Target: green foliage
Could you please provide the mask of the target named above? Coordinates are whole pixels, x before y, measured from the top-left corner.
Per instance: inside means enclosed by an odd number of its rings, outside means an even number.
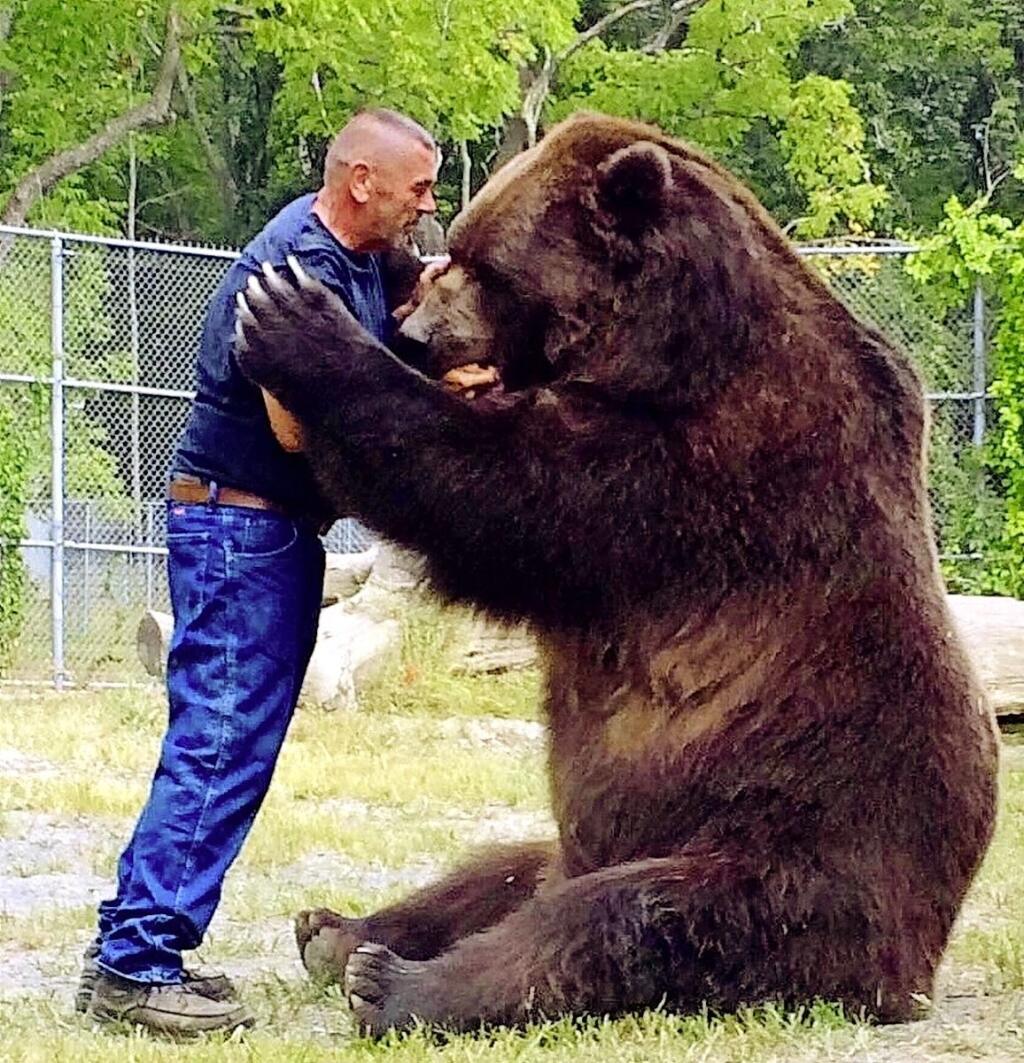
[[[326,5],[318,0],[293,0],[289,4],[263,8],[251,22],[257,48],[277,56],[283,70],[278,117],[296,133],[328,136],[357,106],[373,103],[395,107],[419,119],[444,138],[476,140],[516,109],[519,95],[518,68],[536,59],[543,47],[556,48],[571,38],[578,5],[574,0],[525,0],[513,7],[482,0],[407,0],[403,3],[361,0],[343,5]]]
[[[764,181],[764,165],[772,166],[776,149],[781,148],[784,164],[775,177],[796,186],[800,213],[796,231],[806,237],[868,228],[887,194],[871,179],[864,147],[864,128],[853,104],[850,85],[818,75],[796,80],[793,60],[804,38],[848,14],[853,6],[846,0],[815,2],[731,0],[703,5],[693,16],[681,43],[655,54],[594,41],[573,58],[562,73],[549,116],[555,119],[581,107],[646,119],[699,144],[720,157],[763,192],[774,183]],[[752,133],[765,122],[776,142],[763,155],[751,156]]]
[[[656,54],[611,47],[596,39],[578,53],[561,76],[553,115],[558,116],[582,106],[653,121],[716,152],[738,146],[753,120],[765,116],[782,119],[788,111],[793,82],[787,66],[805,35],[849,11],[849,0],[826,0],[808,3],[791,0],[722,0],[702,5],[692,17],[684,40],[677,46]]]
[[[58,151],[72,146],[96,131],[107,120],[125,109],[144,46],[141,33],[153,11],[154,3],[110,4],[102,0],[80,0],[71,6],[58,0],[21,0],[13,5],[12,34],[0,48],[0,69],[7,70],[13,89],[5,97],[4,120],[0,133],[0,191],[7,191],[25,172]],[[43,224],[57,223],[85,225],[91,231],[117,231],[110,224],[118,215],[121,204],[99,196],[73,176],[39,207],[32,219]],[[122,46],[130,40],[133,46],[126,52]]]
[[[631,13],[577,51],[554,72],[547,121],[580,107],[649,119],[702,145],[751,183],[773,211],[803,237],[937,223],[949,192],[993,187],[1007,217],[1024,211],[1024,178],[1009,175],[1024,143],[1024,15],[1016,0],[783,0],[705,0],[662,43],[649,44],[669,14],[667,3]],[[470,143],[476,186],[485,176],[498,147],[502,158],[524,98],[546,55],[557,54],[602,17],[622,7],[622,0],[532,0],[513,6],[482,0],[358,0],[342,5],[313,0],[216,6],[212,0],[178,0],[186,31],[184,46],[187,91],[175,90],[177,121],[110,150],[101,161],[66,179],[34,209],[32,219],[42,224],[104,232],[123,229],[128,208],[128,152],[138,160],[137,231],[154,236],[241,242],[283,201],[317,183],[325,141],[357,106],[373,102],[406,110],[432,128],[448,146],[447,196],[458,198],[458,141]],[[149,94],[155,76],[169,0],[8,0],[12,33],[0,46],[0,198],[32,165],[79,142]]]
[[[797,84],[782,136],[782,143],[788,157],[786,167],[807,194],[808,212],[793,229],[797,236],[813,239],[838,230],[862,232],[870,227],[877,210],[888,198],[886,191],[871,179],[866,155],[863,123],[852,102],[852,88],[849,84],[812,74]]]
[[[922,252],[909,260],[908,270],[925,287],[939,312],[968,298],[980,280],[995,311],[990,370],[990,392],[997,423],[974,478],[986,494],[973,514],[965,514],[960,526],[964,552],[983,555],[982,572],[967,579],[973,590],[1024,596],[1024,225],[992,212],[985,197],[966,207],[954,196],[946,204],[946,216],[937,233],[923,244]]]
[[[18,428],[15,405],[4,391],[0,390],[0,673],[9,660],[14,642],[20,630],[23,613],[25,582],[24,566],[14,544],[23,536],[23,511],[21,503],[25,496],[29,450],[27,438]]]
[[[1024,142],[1024,9],[1018,0],[927,0],[918,4],[899,0],[854,0],[853,13],[842,21],[828,24],[805,42],[800,58],[807,70],[845,81],[854,87],[854,103],[871,133],[867,147],[873,172],[891,193],[889,204],[880,214],[880,224],[890,230],[901,224],[929,230],[943,219],[943,203],[953,191],[969,200],[986,191],[1020,155]],[[1023,205],[1020,185],[1007,180],[998,190],[1003,211],[1018,212]]]
[[[180,0],[186,25],[187,91],[175,94],[179,122],[135,137],[131,147],[138,159],[138,232],[243,241],[279,203],[316,183],[326,139],[362,104],[383,104],[408,112],[434,130],[456,160],[445,173],[450,199],[460,184],[456,143],[470,144],[476,185],[483,179],[497,149],[504,154],[524,97],[547,56],[557,55],[600,18],[622,5],[602,0],[531,0],[512,7],[483,0],[359,0],[342,6],[314,0],[215,6],[211,0]],[[868,227],[885,196],[870,176],[863,129],[846,83],[815,75],[803,78],[798,55],[804,42],[852,13],[854,0],[718,0],[700,5],[664,46],[646,47],[669,12],[657,6],[622,19],[555,68],[547,121],[582,107],[651,120],[704,146],[752,181],[774,206],[793,210],[807,235]],[[52,0],[18,0],[10,39],[0,47],[0,84],[8,85],[0,118],[0,194],[32,165],[82,139],[147,95],[155,74],[168,0],[86,0],[71,6]],[[99,162],[62,182],[33,212],[34,221],[106,232],[121,226],[128,208],[127,144],[121,144]]]
[[[77,0],[73,5],[57,0],[10,0],[5,6],[12,13],[9,39],[0,42],[0,84],[5,86],[0,126],[0,200],[23,175],[58,152],[74,147],[149,95],[159,61],[169,0]],[[126,209],[125,159],[128,148],[123,142],[87,171],[65,178],[50,195],[37,203],[30,216],[33,223],[72,230],[117,234]],[[199,31],[212,13],[213,0],[178,0],[178,10],[192,27],[182,51],[188,68],[200,70],[209,59],[209,48]],[[136,136],[135,150],[157,163],[166,143],[159,133]]]

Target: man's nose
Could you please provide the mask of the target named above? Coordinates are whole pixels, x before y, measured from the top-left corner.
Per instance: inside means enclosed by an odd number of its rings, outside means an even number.
[[[417,210],[421,213],[431,214],[436,212],[437,206],[432,190],[428,190],[420,199],[417,205]]]

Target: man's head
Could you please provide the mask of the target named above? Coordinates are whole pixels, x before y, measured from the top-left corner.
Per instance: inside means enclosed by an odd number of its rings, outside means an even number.
[[[440,155],[433,137],[412,119],[388,109],[372,109],[358,112],[337,135],[328,150],[325,166],[324,187],[318,198],[318,212],[328,226],[349,246],[362,251],[380,250],[398,242],[412,230],[421,215],[433,213],[437,207],[432,193],[440,163]]]

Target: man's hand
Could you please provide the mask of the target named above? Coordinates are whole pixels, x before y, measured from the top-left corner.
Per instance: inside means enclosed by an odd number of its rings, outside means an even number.
[[[478,390],[489,390],[499,382],[499,375],[497,369],[492,366],[481,366],[475,363],[470,363],[451,370],[442,377],[442,382],[447,389],[460,394],[465,398],[472,399]]]
[[[420,274],[413,292],[408,301],[397,307],[392,311],[392,315],[397,322],[401,322],[410,316],[423,299],[428,289],[433,282],[449,268],[451,259],[448,255],[429,263]]]

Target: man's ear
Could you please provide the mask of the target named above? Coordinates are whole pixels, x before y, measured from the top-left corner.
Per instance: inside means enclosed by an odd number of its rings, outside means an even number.
[[[372,188],[372,177],[369,165],[365,161],[357,160],[350,164],[349,173],[349,188],[350,194],[355,201],[361,204],[368,202]]]
[[[608,156],[596,169],[595,203],[604,226],[631,240],[639,239],[659,222],[666,207],[672,182],[672,170],[669,155],[661,146],[649,141],[639,141]]]

